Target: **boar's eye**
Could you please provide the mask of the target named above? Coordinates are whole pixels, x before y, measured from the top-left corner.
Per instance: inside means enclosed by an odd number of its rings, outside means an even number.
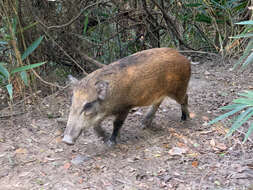
[[[94,112],[93,111],[95,101],[91,101],[93,102],[89,102],[84,105],[80,113],[80,116],[84,111],[86,115],[89,115]]]

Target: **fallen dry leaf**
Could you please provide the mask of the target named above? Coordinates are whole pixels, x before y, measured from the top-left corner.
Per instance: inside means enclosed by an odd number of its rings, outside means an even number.
[[[161,157],[161,154],[155,154],[154,157]]]
[[[169,144],[163,144],[163,147],[167,149],[169,148]]]
[[[169,150],[169,154],[173,156],[176,155],[181,155],[186,153],[188,151],[186,150],[188,149],[184,148],[175,147]]]
[[[15,153],[20,154],[26,154],[27,153],[27,149],[23,148],[18,148],[15,152]]]
[[[177,145],[179,147],[185,147],[185,144],[180,142],[178,142]]]
[[[55,138],[55,141],[58,145],[58,143],[62,142],[62,140],[61,136],[57,136],[59,137]]]
[[[79,182],[81,185],[84,181],[82,177],[79,181]]]
[[[215,147],[216,144],[214,139],[212,138],[210,141],[210,145],[213,147]]]
[[[68,161],[67,163],[64,164],[64,169],[69,169],[71,165]]]
[[[192,157],[196,157],[200,154],[199,153],[195,153],[197,152],[193,153],[187,154],[187,156]]]
[[[60,130],[56,130],[55,134],[53,135],[57,136],[61,136],[63,132]]]
[[[201,131],[200,134],[205,134],[212,133],[214,131],[212,130],[208,131]]]
[[[219,122],[215,124],[214,123],[216,131],[219,133],[224,135],[228,133],[229,129],[224,127],[222,123]]]
[[[193,167],[197,167],[198,165],[198,161],[193,161],[192,164]]]
[[[195,118],[196,116],[196,114],[192,112],[189,113],[190,118]]]
[[[203,73],[206,75],[210,75],[210,72],[206,71]]]
[[[207,121],[210,119],[206,116],[202,116],[202,120]]]
[[[247,166],[251,169],[253,169],[253,163],[251,164],[247,164]]]
[[[216,148],[220,149],[221,150],[226,150],[227,148],[225,144],[223,143],[216,143]]]

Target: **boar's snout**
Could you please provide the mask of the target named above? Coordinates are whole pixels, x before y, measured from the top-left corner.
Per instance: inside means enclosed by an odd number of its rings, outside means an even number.
[[[64,136],[62,140],[62,142],[63,142],[69,145],[74,145],[75,143],[75,142],[80,135],[82,131],[82,129],[78,127],[75,126],[75,127],[67,125],[66,130],[65,128]]]
[[[63,142],[69,145],[74,145],[74,143],[75,143],[73,138],[72,137],[68,135],[64,135],[63,140],[62,138],[62,142]]]

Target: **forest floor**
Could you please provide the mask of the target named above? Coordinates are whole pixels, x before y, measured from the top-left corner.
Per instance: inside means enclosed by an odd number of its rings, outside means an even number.
[[[63,90],[44,98],[37,97],[40,103],[34,106],[31,100],[24,105],[15,105],[12,112],[5,107],[0,113],[0,190],[31,190],[35,189],[48,190],[77,190],[81,189],[116,190],[155,190],[159,189],[180,190],[253,190],[253,133],[246,143],[242,144],[247,125],[228,138],[224,139],[230,125],[229,121],[209,126],[207,122],[220,114],[218,108],[228,104],[243,90],[253,89],[253,72],[236,73],[231,70],[232,65],[221,66],[217,61],[207,61],[192,66],[192,76],[189,88],[189,109],[191,113],[191,120],[180,122],[180,107],[172,100],[166,99],[160,107],[153,122],[154,129],[141,129],[141,120],[147,108],[138,108],[133,110],[124,123],[118,143],[114,148],[107,147],[94,133],[92,128],[85,131],[79,138],[74,146],[69,146],[61,142],[62,134],[65,127],[70,105],[70,94]],[[103,128],[108,132],[112,132],[112,119],[110,118],[103,122]]]

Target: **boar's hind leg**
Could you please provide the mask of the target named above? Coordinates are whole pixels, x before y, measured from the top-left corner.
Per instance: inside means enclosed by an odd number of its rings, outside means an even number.
[[[108,145],[111,146],[116,144],[116,139],[123,124],[128,114],[129,110],[126,110],[126,111],[119,113],[116,117],[116,118],[113,123],[113,131],[111,136],[108,142]]]
[[[186,118],[189,118],[188,103],[188,95],[186,94],[184,98],[184,100],[181,104],[181,109],[182,113],[181,120],[183,121],[188,119]]]
[[[142,122],[143,128],[148,127],[150,127],[151,124],[155,114],[159,107],[162,101],[161,101],[157,103],[152,105],[149,109]]]

